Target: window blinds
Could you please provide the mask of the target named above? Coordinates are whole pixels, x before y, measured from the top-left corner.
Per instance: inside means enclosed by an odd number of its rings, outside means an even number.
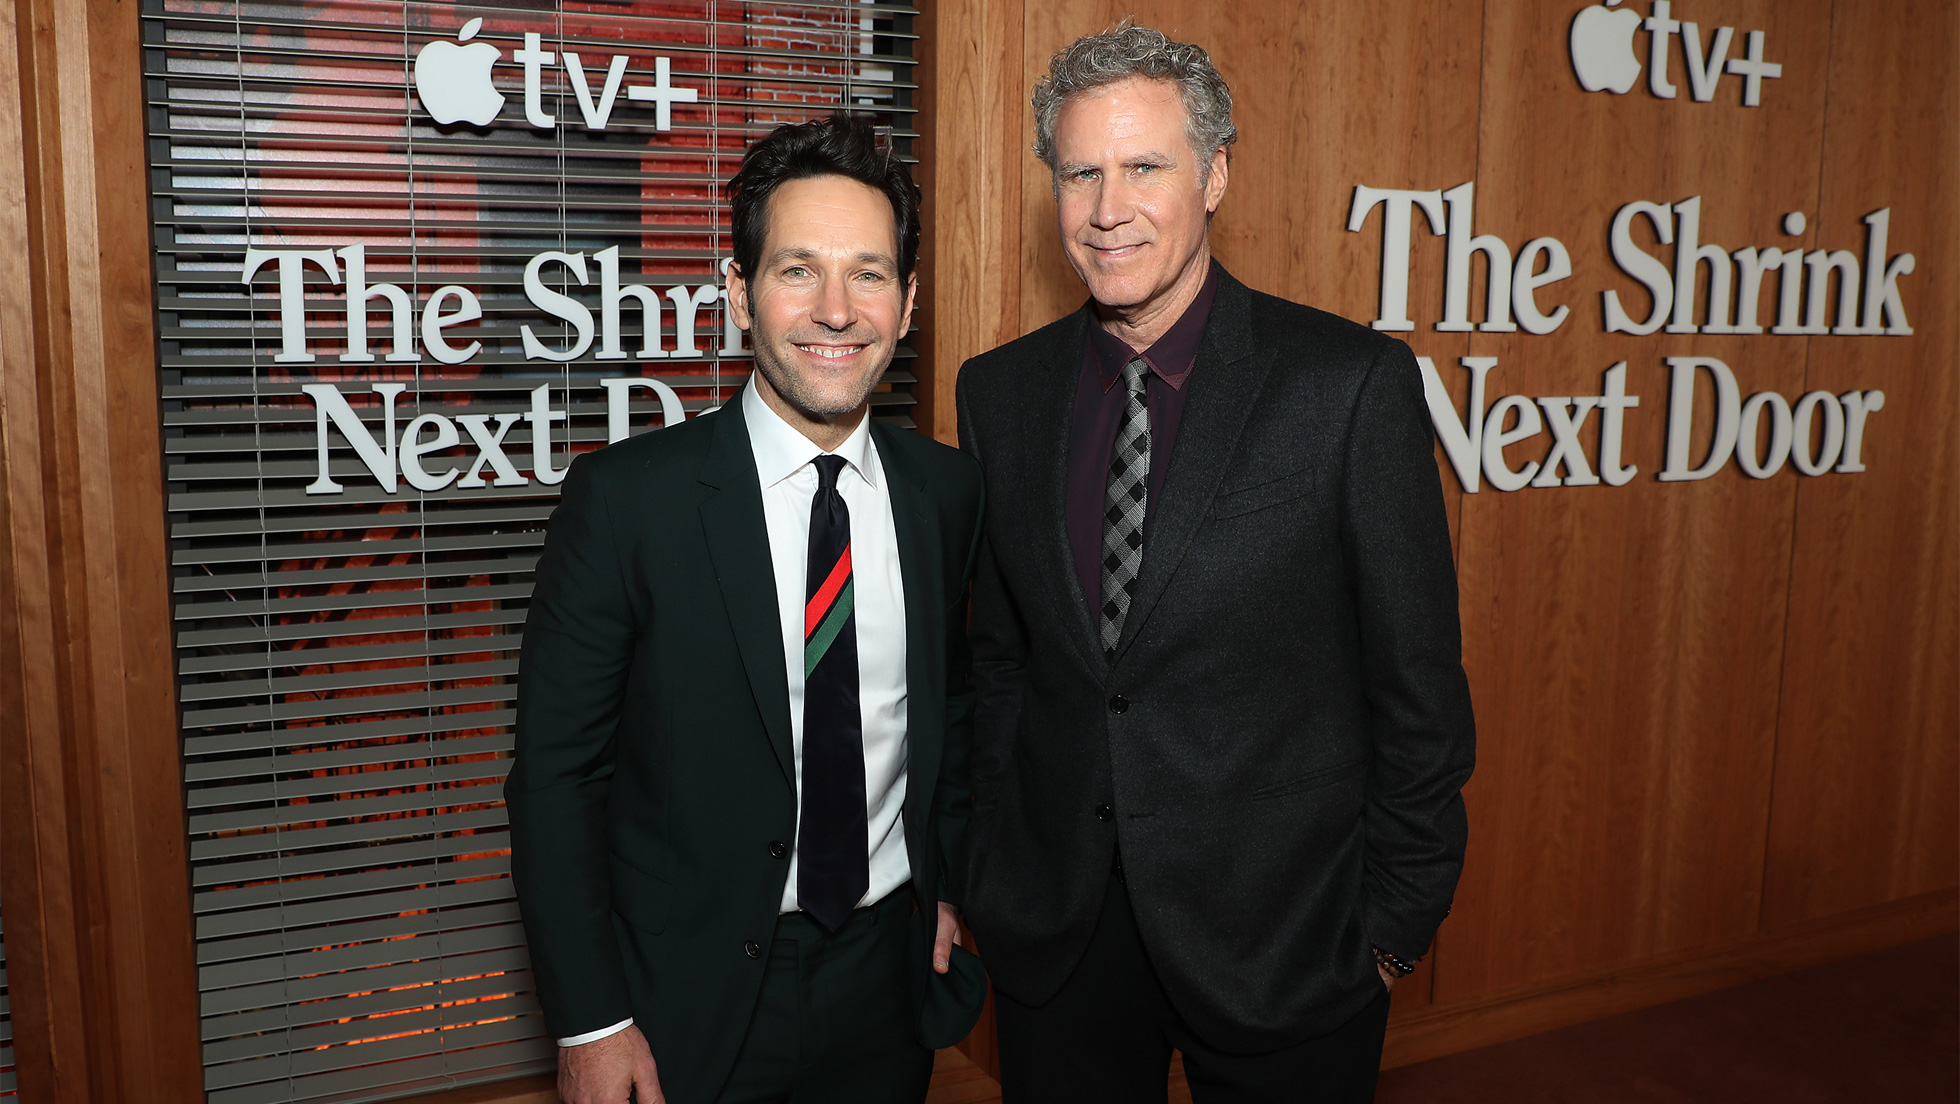
[[[4,913],[0,911],[0,1098],[16,1096],[15,1064],[11,1022],[11,1013],[6,968],[4,933]]]
[[[206,1083],[217,1104],[377,1100],[551,1069],[510,884],[500,783],[509,761],[517,649],[544,525],[571,454],[727,400],[746,377],[747,355],[721,318],[718,263],[730,247],[720,187],[754,136],[843,104],[874,114],[906,152],[911,136],[911,7],[891,3],[513,0],[500,6],[375,0],[145,0],[144,49],[169,527]],[[908,425],[910,351],[902,350],[876,399],[876,415]]]

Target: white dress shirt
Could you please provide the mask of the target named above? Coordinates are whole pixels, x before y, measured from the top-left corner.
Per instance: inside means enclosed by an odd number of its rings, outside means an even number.
[[[869,885],[860,907],[880,900],[911,878],[902,816],[907,780],[907,646],[904,593],[887,479],[869,432],[869,414],[834,452],[846,461],[837,485],[849,511],[867,807]],[[741,401],[759,479],[780,617],[798,794],[802,780],[805,620],[809,524],[818,478],[812,461],[824,452],[766,405],[752,381],[742,390]],[[797,911],[798,859],[792,849],[780,908],[785,913]],[[561,1047],[596,1041],[629,1027],[630,1019],[601,1030],[556,1040]]]

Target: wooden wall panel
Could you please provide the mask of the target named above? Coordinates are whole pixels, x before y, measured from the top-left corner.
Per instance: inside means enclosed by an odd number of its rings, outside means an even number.
[[[34,1041],[51,1037],[54,1024],[79,1020],[83,1006],[82,979],[71,938],[73,904],[60,871],[43,869],[40,853],[64,854],[71,846],[58,766],[45,751],[23,739],[28,733],[59,733],[62,704],[56,692],[56,641],[40,433],[41,383],[36,334],[35,287],[30,266],[27,160],[21,99],[22,47],[32,42],[34,28],[22,23],[20,7],[0,5],[0,271],[10,275],[0,281],[0,672],[0,826],[0,878],[8,901],[10,1004],[20,1081],[60,1099],[86,1099],[91,1085],[85,1063],[69,1063],[57,1070],[50,1047]],[[36,779],[37,769],[54,784]]]
[[[183,1101],[203,1098],[171,642],[136,5],[107,0],[22,0],[6,9],[0,128],[0,461],[6,497],[0,540],[0,781],[0,879],[5,879],[11,984],[21,1094],[35,1100]]]
[[[924,193],[918,352],[922,369],[920,425],[948,444],[957,442],[954,384],[961,362],[1020,335],[1018,247],[1021,216],[1021,175],[1010,166],[1026,147],[1020,109],[1022,6],[1020,0],[957,0],[926,5],[919,19],[919,182]]]
[[[1479,720],[1479,766],[1468,793],[1475,839],[1438,966],[1438,1000],[1459,1000],[1730,938],[1755,930],[1773,756],[1797,475],[1754,481],[1732,467],[1705,481],[1661,483],[1670,355],[1717,356],[1735,371],[1744,392],[1802,393],[1806,348],[1803,337],[1604,333],[1600,289],[1613,288],[1643,317],[1647,293],[1613,265],[1606,234],[1618,206],[1638,199],[1666,203],[1702,196],[1701,238],[1730,248],[1791,243],[1777,225],[1785,211],[1816,213],[1830,2],[1697,4],[1694,15],[1709,24],[1766,29],[1789,78],[1771,85],[1760,108],[1740,106],[1732,76],[1713,103],[1693,102],[1676,58],[1677,99],[1580,91],[1564,45],[1573,7],[1561,0],[1489,5],[1475,228],[1512,244],[1551,234],[1572,250],[1574,276],[1540,293],[1573,314],[1551,335],[1476,333],[1474,352],[1499,358],[1489,395],[1599,395],[1604,370],[1623,360],[1641,407],[1628,413],[1628,457],[1641,471],[1628,485],[1485,490],[1464,499],[1460,557],[1467,658]],[[1546,454],[1542,435],[1508,453],[1515,467]],[[1585,439],[1597,458],[1598,416]]]
[[[1952,199],[1960,184],[1955,69],[1960,53],[1960,14],[1951,3],[1922,0],[1875,10],[1841,4],[1833,33],[1820,221],[1837,237],[1854,240],[1862,217],[1881,206],[1892,206],[1890,251],[1915,253],[1917,270],[1899,282],[1914,336],[1886,338],[1812,338],[1805,387],[1830,391],[1882,387],[1887,404],[1871,421],[1862,474],[1803,480],[1798,489],[1790,609],[1764,908],[1765,924],[1780,926],[1954,884],[1960,823],[1956,823],[1956,747],[1960,742],[1960,488],[1956,412],[1960,412],[1960,222]]]

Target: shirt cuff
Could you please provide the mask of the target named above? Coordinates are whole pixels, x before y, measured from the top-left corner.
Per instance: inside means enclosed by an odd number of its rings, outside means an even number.
[[[633,1025],[634,1021],[630,1017],[608,1027],[579,1035],[556,1039],[556,1045],[561,1048],[573,1047],[597,1041],[618,1033]]]

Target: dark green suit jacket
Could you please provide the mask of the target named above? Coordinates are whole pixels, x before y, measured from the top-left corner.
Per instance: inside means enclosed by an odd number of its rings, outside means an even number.
[[[782,844],[794,840],[798,814],[783,642],[759,483],[740,400],[718,411],[581,456],[569,470],[539,564],[522,646],[515,763],[506,783],[516,889],[548,1031],[559,1038],[633,1018],[649,1041],[671,1102],[711,1100],[731,1070],[759,991],[789,866]],[[938,900],[955,901],[963,883],[971,714],[964,608],[981,512],[981,475],[972,459],[922,436],[874,423],[871,430],[888,483],[906,604],[908,777],[903,816],[917,909],[912,999],[927,1019],[921,1041],[932,1045],[934,1006],[943,1032],[949,980],[930,973],[929,944]],[[965,961],[955,1004],[977,1006],[972,962]]]

